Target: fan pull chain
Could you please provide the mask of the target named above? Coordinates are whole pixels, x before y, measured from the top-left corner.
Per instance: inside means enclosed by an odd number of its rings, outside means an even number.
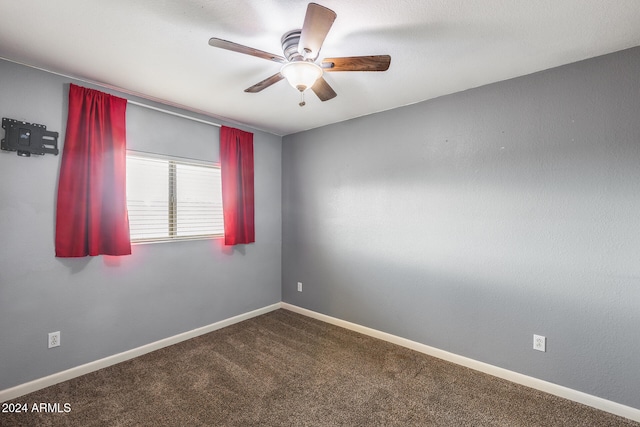
[[[299,104],[300,107],[302,107],[306,105],[306,102],[304,100],[304,91],[299,92],[301,93],[301,102]]]

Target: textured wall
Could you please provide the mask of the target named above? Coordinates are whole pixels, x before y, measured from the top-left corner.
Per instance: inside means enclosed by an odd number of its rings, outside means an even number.
[[[625,51],[283,138],[283,301],[430,345],[438,348],[638,408],[640,406],[640,116],[640,48]],[[547,353],[532,350],[533,333],[547,336]],[[296,292],[296,281],[304,282],[304,293]]]
[[[133,255],[124,257],[99,256],[76,259],[61,259],[54,256],[55,197],[60,156],[20,158],[14,153],[0,152],[0,389],[7,388],[275,303],[281,301],[281,138],[255,130],[256,243],[231,249],[223,247],[221,239],[133,246]],[[6,62],[0,60],[0,116],[46,125],[49,130],[60,131],[60,148],[64,140],[69,79]],[[217,161],[218,129],[130,105],[128,136],[131,148]],[[60,330],[62,347],[47,350],[47,333]],[[152,129],[165,129],[150,139]]]

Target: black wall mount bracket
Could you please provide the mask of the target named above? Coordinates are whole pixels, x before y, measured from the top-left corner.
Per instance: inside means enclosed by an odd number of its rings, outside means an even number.
[[[33,154],[38,155],[51,154],[58,155],[58,132],[47,131],[46,126],[38,124],[29,123],[7,118],[2,118],[2,127],[5,131],[5,138],[1,139],[0,148],[6,151],[17,151],[18,156],[28,157]]]

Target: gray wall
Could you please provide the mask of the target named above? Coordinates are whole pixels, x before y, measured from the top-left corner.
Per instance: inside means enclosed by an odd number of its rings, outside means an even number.
[[[283,301],[638,408],[640,406],[640,48],[625,51],[283,138]],[[533,333],[547,336],[547,353],[532,350]],[[296,281],[304,282],[304,292],[296,292]]]
[[[55,199],[60,156],[21,158],[14,153],[0,152],[0,389],[7,388],[278,302],[281,298],[281,137],[245,128],[254,133],[256,214],[256,243],[232,248],[224,247],[220,239],[133,246],[133,255],[122,257],[99,256],[76,259],[54,258]],[[0,60],[0,116],[46,125],[49,130],[60,131],[60,149],[64,140],[69,79]],[[128,145],[135,149],[218,161],[218,129],[131,105],[128,112]],[[47,350],[47,333],[61,330],[61,347]]]

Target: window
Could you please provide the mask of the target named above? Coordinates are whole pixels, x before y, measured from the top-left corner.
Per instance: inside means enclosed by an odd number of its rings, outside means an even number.
[[[127,155],[127,204],[130,228],[130,237],[132,243],[208,238],[222,236],[224,232],[221,187],[220,168],[216,165],[191,160],[138,153],[129,151]]]

